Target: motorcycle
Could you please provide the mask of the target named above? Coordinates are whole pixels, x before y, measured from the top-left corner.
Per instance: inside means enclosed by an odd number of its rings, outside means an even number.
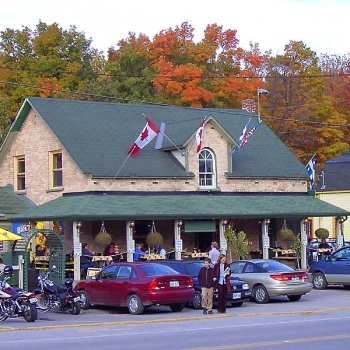
[[[48,269],[46,273],[40,274],[38,278],[39,283],[37,288],[34,291],[35,294],[38,301],[38,305],[40,309],[45,310],[44,312],[55,309],[65,312],[66,311],[74,315],[78,315],[81,310],[81,304],[80,293],[73,289],[73,278],[67,278],[64,284],[56,284],[51,280],[49,278],[50,274],[56,273],[56,267],[55,265]]]
[[[12,277],[13,271],[13,267],[9,265],[6,265],[3,271],[4,276],[0,284],[0,321],[4,321],[8,318],[12,318],[21,316],[28,322],[34,322],[37,318],[37,310],[36,306],[37,300],[34,293],[26,292],[20,289],[9,286],[8,280]]]

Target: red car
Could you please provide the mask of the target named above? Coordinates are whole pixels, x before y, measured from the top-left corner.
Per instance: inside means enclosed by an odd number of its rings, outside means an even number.
[[[127,307],[130,313],[134,315],[138,315],[143,313],[145,308],[155,305],[169,305],[172,311],[182,311],[186,302],[188,302],[193,299],[195,292],[193,286],[193,281],[190,276],[181,274],[167,266],[159,264],[146,262],[136,262],[130,263],[127,262],[108,265],[97,274],[90,279],[80,281],[76,286],[75,289],[80,291],[81,295],[82,309],[87,309],[92,305],[104,305],[116,307]]]

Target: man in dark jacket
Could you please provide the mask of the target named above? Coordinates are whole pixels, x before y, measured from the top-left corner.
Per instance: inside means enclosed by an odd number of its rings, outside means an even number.
[[[215,269],[210,266],[211,260],[210,258],[205,258],[204,262],[204,266],[200,269],[198,277],[198,281],[201,286],[202,296],[202,302],[203,314],[213,314],[212,308],[213,304],[213,297],[214,285],[216,281],[214,270]]]

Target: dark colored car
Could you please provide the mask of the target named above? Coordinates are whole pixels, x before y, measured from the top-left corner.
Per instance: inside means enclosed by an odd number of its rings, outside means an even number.
[[[339,284],[343,285],[345,289],[350,289],[350,246],[346,245],[339,249],[326,256],[324,260],[320,260],[312,264],[310,268],[309,273],[314,289],[325,289],[330,284]]]
[[[172,311],[182,311],[186,303],[193,299],[195,292],[193,286],[193,281],[191,277],[185,274],[181,274],[166,266],[154,263],[143,262],[123,263],[110,264],[90,279],[80,281],[76,286],[75,289],[79,290],[83,309],[87,309],[92,305],[103,305],[117,307],[127,307],[130,313],[135,315],[142,314],[145,308],[156,305],[169,305]]]
[[[194,284],[195,294],[193,298],[189,303],[189,306],[197,310],[201,308],[201,287],[198,281],[198,276],[200,268],[204,266],[203,261],[197,260],[159,260],[156,262],[166,265],[183,274],[189,275],[192,277]],[[231,279],[232,292],[227,293],[227,302],[234,306],[242,306],[244,301],[248,301],[250,299],[251,295],[248,284],[244,281],[237,279]],[[214,292],[214,303],[217,299],[217,294],[218,293]]]

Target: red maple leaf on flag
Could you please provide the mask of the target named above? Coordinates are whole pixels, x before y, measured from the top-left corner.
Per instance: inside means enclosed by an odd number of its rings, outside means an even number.
[[[148,128],[146,128],[142,131],[141,136],[141,141],[145,140],[148,136],[149,135],[148,132]]]

